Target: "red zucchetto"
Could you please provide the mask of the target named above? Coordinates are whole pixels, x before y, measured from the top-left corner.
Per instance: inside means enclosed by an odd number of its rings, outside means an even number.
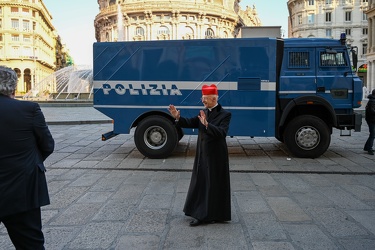
[[[203,85],[202,88],[202,95],[218,95],[218,90],[216,85],[214,84],[213,84],[209,86],[207,85]]]

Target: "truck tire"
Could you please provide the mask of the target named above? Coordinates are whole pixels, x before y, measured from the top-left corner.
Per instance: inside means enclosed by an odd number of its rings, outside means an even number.
[[[315,116],[307,115],[302,115],[304,116],[299,116],[290,121],[287,126],[284,133],[284,140],[287,147],[292,154],[297,157],[304,158],[316,158],[321,156],[328,148],[330,144],[331,138],[330,132],[329,128],[326,123],[319,118]]]
[[[158,159],[167,157],[171,154],[177,145],[178,141],[178,136],[177,131],[174,125],[171,121],[164,117],[160,116],[150,116],[141,121],[136,128],[135,132],[134,137],[135,144],[138,150],[145,156],[150,158],[154,158]]]

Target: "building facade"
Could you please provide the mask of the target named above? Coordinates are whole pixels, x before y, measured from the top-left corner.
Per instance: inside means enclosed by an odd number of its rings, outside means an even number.
[[[375,0],[368,0],[368,11],[366,12],[368,19],[368,37],[367,56],[367,87],[368,91],[370,91],[375,88]]]
[[[17,94],[22,95],[34,88],[38,82],[54,72],[57,66],[61,67],[64,65],[57,65],[57,58],[62,56],[59,54],[62,50],[54,27],[51,22],[52,18],[42,0],[15,0],[11,1],[0,1],[0,64],[12,68],[17,72],[19,80],[17,87]],[[51,85],[49,91],[53,91],[55,86]],[[63,63],[63,60],[58,63]]]
[[[162,40],[191,39],[219,38],[232,38],[237,36],[242,26],[260,26],[261,22],[257,15],[255,7],[248,7],[243,11],[239,5],[240,0],[144,0],[98,0],[100,12],[96,17],[94,22],[95,26],[96,38],[97,42],[114,41]]]
[[[368,38],[369,28],[367,19],[368,1],[370,0],[289,0],[288,5],[290,24],[289,36],[297,38],[300,37],[317,37],[339,39],[341,33],[346,33],[348,43],[358,48],[358,66],[364,66],[367,62],[366,56],[368,47]],[[363,82],[366,82],[365,77]]]
[[[60,36],[57,36],[55,40],[56,41],[55,46],[56,53],[56,58],[55,65],[56,65],[55,69],[56,71],[61,69],[67,66],[70,66],[72,62],[67,49],[64,44],[63,44]]]

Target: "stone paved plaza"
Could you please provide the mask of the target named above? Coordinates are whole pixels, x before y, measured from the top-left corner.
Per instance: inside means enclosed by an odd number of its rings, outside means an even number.
[[[363,145],[368,135],[367,128],[364,124],[361,132],[343,137],[339,136],[339,131],[334,131],[330,148],[323,156],[317,159],[300,159],[291,157],[284,145],[273,138],[236,137],[227,139],[230,155],[232,202],[232,221],[193,227],[188,226],[190,218],[185,216],[182,210],[189,183],[195,151],[196,136],[185,136],[172,156],[165,159],[150,159],[143,157],[135,147],[132,135],[120,135],[104,142],[100,140],[102,134],[113,129],[109,119],[99,114],[92,107],[48,108],[43,109],[56,143],[56,150],[46,161],[51,205],[42,208],[43,223],[47,250],[110,249],[273,249],[325,249],[375,250],[375,157],[363,152]],[[3,225],[0,225],[0,249],[14,249]]]

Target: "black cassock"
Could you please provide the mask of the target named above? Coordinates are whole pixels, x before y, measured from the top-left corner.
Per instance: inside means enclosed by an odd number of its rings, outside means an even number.
[[[226,136],[228,131],[231,118],[231,113],[225,110],[219,104],[208,114],[208,110],[205,111],[208,116],[207,120],[209,124],[207,128],[201,123],[198,117],[188,118],[180,118],[177,125],[186,128],[199,128],[196,153],[191,180],[183,212],[187,215],[202,221],[227,221],[231,220],[231,206],[230,181],[228,151],[226,140]]]

